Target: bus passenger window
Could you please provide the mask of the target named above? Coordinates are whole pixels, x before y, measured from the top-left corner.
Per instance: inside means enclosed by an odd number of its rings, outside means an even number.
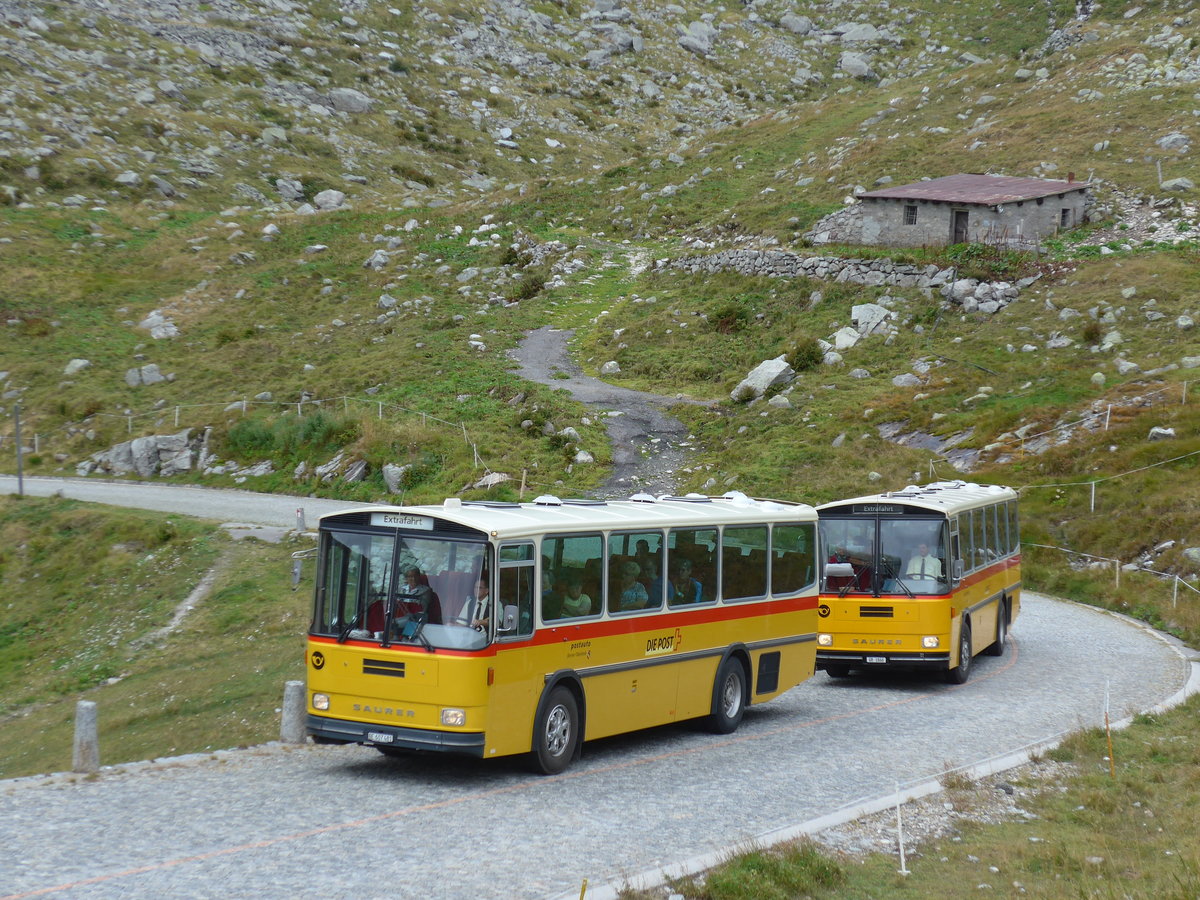
[[[772,530],[772,593],[780,594],[797,592],[810,585],[815,577],[814,560],[815,541],[813,524],[777,525]]]
[[[767,584],[767,528],[763,525],[742,527],[725,527],[722,537],[722,597],[727,600],[765,596]]]

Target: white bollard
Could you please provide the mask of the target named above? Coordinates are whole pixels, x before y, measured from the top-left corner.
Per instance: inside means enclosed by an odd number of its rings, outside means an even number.
[[[306,742],[306,719],[305,686],[304,681],[287,681],[285,685],[280,736],[281,743],[302,744]]]
[[[99,755],[97,721],[97,704],[90,701],[78,701],[76,716],[73,752],[73,771],[77,773],[95,773],[99,771]]]

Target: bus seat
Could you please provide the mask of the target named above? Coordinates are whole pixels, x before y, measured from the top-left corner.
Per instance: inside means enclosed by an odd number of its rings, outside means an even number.
[[[382,632],[384,625],[384,603],[381,599],[371,603],[367,609],[365,629],[369,631],[374,632]]]

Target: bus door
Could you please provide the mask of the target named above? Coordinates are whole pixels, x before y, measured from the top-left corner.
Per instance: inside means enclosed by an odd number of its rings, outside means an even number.
[[[490,699],[486,753],[496,746],[503,748],[516,746],[528,749],[532,734],[534,713],[544,685],[544,673],[536,669],[537,658],[527,643],[534,630],[535,567],[533,542],[501,544],[498,554],[497,608],[490,627],[494,636],[496,651]]]

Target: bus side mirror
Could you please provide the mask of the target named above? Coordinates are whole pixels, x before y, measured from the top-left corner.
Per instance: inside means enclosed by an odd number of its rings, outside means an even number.
[[[959,580],[962,578],[964,569],[964,564],[962,559],[956,559],[953,563],[953,573],[955,580]]]
[[[504,608],[504,615],[501,630],[507,632],[515,631],[517,621],[518,609],[516,605],[506,605]]]

